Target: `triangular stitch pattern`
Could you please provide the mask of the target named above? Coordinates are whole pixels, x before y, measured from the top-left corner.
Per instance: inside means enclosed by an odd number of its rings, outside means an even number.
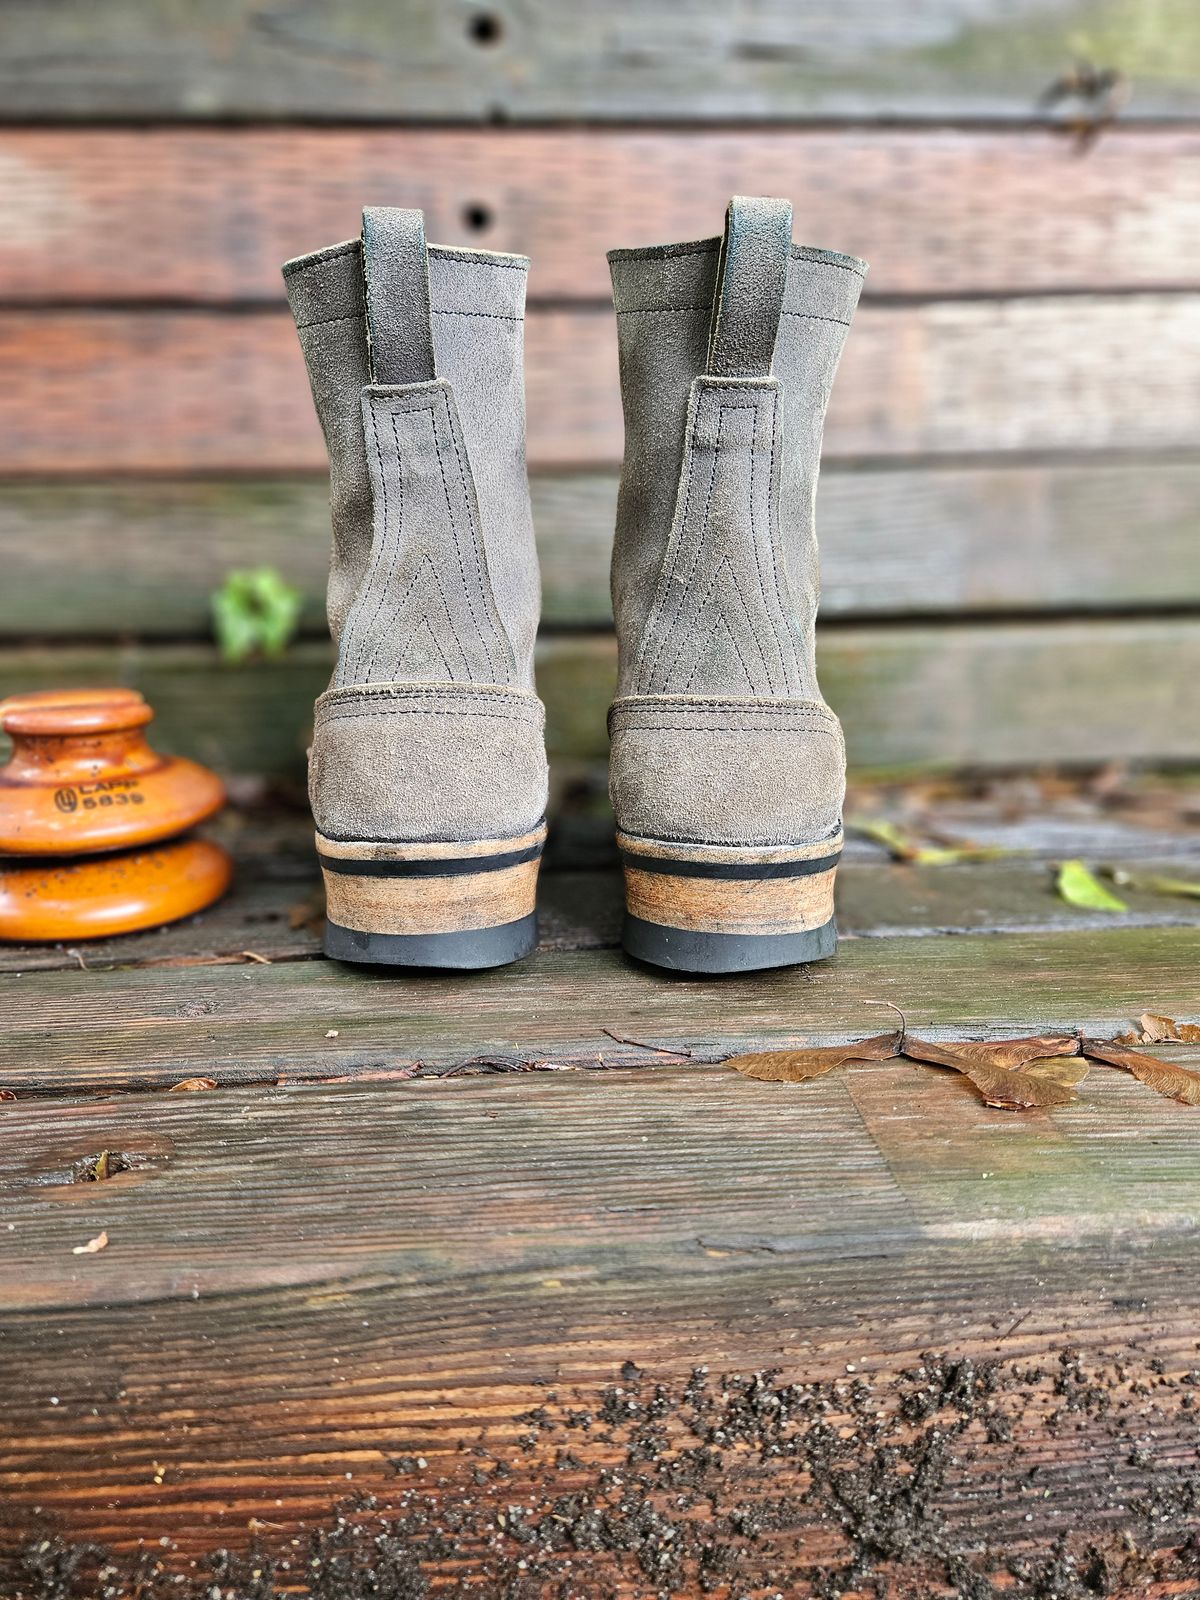
[[[504,682],[510,677],[507,668],[497,669],[497,653],[512,658],[511,646],[491,599],[475,506],[449,395],[443,390],[424,403],[387,409],[391,435],[387,451],[381,446],[378,408],[368,407],[379,496],[379,531],[366,577],[348,621],[338,678],[341,685],[398,679],[417,649],[418,634],[426,639],[449,681]],[[458,461],[462,503],[457,516],[438,423],[438,412]],[[434,550],[427,549],[413,562],[414,552],[406,548],[406,521],[420,509],[423,532]],[[428,440],[424,456],[415,438],[406,446],[399,429],[402,419],[412,428],[418,417],[427,418]],[[465,515],[470,529],[470,546],[465,552],[459,523]],[[428,669],[416,663],[415,682],[428,676]],[[400,593],[390,601],[403,577],[409,578]],[[397,491],[388,496],[389,475]]]
[[[678,538],[664,567],[643,647],[639,679],[643,693],[692,692],[708,664],[720,664],[712,632],[718,625],[727,632],[751,695],[768,696],[792,691],[803,679],[795,641],[780,589],[781,552],[777,547],[774,515],[767,518],[766,570],[763,561],[757,458],[765,447],[759,441],[760,400],[730,402],[717,395],[704,395],[697,406],[690,433],[681,485],[683,504]],[[693,495],[695,469],[703,448],[695,444],[704,406],[717,406],[717,429],[707,492],[701,509]],[[744,471],[744,457],[749,456],[749,485],[734,484],[732,503],[716,530],[710,526],[718,481],[733,467]],[[725,443],[725,413],[734,409],[755,411],[751,440],[732,446]],[[718,671],[715,682],[698,685],[707,692],[733,692],[733,686]],[[776,446],[777,392],[771,389],[772,479]],[[739,641],[739,633],[751,640],[761,671],[752,668]],[[695,592],[706,571],[712,574],[702,599]],[[735,521],[742,513],[742,526],[730,528],[731,510]],[[673,643],[674,649],[665,668],[661,665]],[[685,683],[678,679],[691,669]]]

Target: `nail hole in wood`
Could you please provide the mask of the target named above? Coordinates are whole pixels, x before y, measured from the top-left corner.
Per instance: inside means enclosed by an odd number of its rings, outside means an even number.
[[[476,44],[485,48],[493,46],[500,41],[503,30],[500,17],[490,12],[478,12],[469,19],[467,26],[467,36]]]
[[[491,208],[480,202],[470,202],[463,207],[462,218],[464,226],[472,233],[481,233],[487,231],[492,225],[494,218]]]

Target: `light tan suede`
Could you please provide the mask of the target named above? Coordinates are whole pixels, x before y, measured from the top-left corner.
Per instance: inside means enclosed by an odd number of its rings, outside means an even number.
[[[310,795],[319,830],[329,838],[397,841],[503,839],[527,832],[544,814],[547,786],[541,706],[533,691],[533,656],[540,597],[525,461],[523,324],[527,262],[523,257],[425,246],[420,213],[375,209],[364,212],[364,237],[290,262],[283,271],[330,457],[333,542],[327,612],[339,656],[330,690],[318,703],[310,770]]]
[[[611,253],[626,440],[611,577],[619,646],[619,696],[610,715],[612,800],[622,832],[669,841],[757,846],[807,843],[837,832],[844,793],[845,761],[841,731],[817,684],[814,640],[819,577],[813,513],[824,413],[866,266],[852,257],[792,245],[787,202],[750,200],[732,204],[726,238]]]

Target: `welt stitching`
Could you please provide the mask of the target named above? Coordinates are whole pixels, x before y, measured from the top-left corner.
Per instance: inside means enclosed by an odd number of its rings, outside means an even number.
[[[394,540],[387,539],[388,514],[385,473],[380,449],[376,408],[373,404],[370,408],[377,461],[379,466],[382,498],[381,512],[385,536],[380,543],[380,561],[373,560],[369,582],[376,579],[384,551],[394,545],[397,566],[403,555],[404,477],[401,461],[401,447],[397,429],[398,413],[394,408],[389,409],[395,455],[399,493],[398,517]],[[375,607],[370,623],[364,627],[360,636],[357,622],[355,629],[355,668],[362,668],[362,657],[371,632],[378,621],[386,596],[386,582],[381,582],[378,588]],[[364,670],[367,682],[383,642],[381,639]],[[432,400],[428,405],[405,408],[409,416],[419,411],[430,412],[433,405]],[[404,601],[394,614],[397,618]]]
[[[789,703],[785,699],[767,700],[758,697],[742,699],[712,699],[698,695],[692,705],[656,705],[652,707],[635,707],[615,701],[611,708],[613,716],[705,716],[713,706],[731,714],[752,715],[784,720],[790,717],[806,718],[828,723],[829,718],[820,711]],[[638,696],[638,700],[651,697]]]
[[[447,615],[451,623],[451,629],[468,677],[468,681],[472,681],[469,661],[450,608],[448,597],[435,564],[430,562],[433,577]],[[450,664],[446,663],[448,669]]]
[[[487,646],[489,664],[495,669],[494,647],[502,639],[507,652],[505,671],[509,675],[506,681],[512,681],[517,675],[517,664],[515,650],[500,615],[491,581],[477,498],[464,455],[465,446],[461,448],[457,424],[451,422],[451,437],[455,448],[479,577],[481,602],[485,613],[489,613],[490,635]],[[449,400],[446,412],[449,418]]]
[[[723,611],[718,614],[733,644],[747,681],[752,689],[756,688],[753,676],[748,666],[736,637]],[[729,568],[736,590],[738,581],[726,556],[718,568],[709,591],[710,598],[723,569]],[[691,689],[703,661],[703,653],[698,653],[695,665],[684,690]]]
[[[297,277],[304,273],[329,261],[339,259],[357,252],[359,248],[359,241],[354,241],[339,249],[333,248],[319,253],[317,258],[293,269],[285,274],[285,277]]]
[[[613,717],[637,718],[643,716],[664,716],[703,717],[709,714],[707,708],[711,704],[730,714],[762,717],[775,721],[798,719],[815,721],[827,726],[831,725],[828,717],[819,712],[790,707],[784,701],[764,702],[760,700],[755,704],[716,700],[694,707],[656,707],[652,709],[633,709],[614,702],[611,711]]]
[[[377,553],[373,547],[371,564],[365,594],[375,585],[375,606],[369,623],[365,623],[361,616],[355,619],[355,676],[369,680],[371,663],[363,665],[363,655],[383,604],[386,593],[386,583],[380,580],[384,559],[392,542],[389,525],[386,479],[378,428],[378,417],[375,407],[370,405],[372,433],[379,473],[381,492],[381,535]],[[402,502],[400,524],[396,529],[395,540],[398,544],[402,534]],[[395,437],[395,417],[392,413],[392,430]]]
[[[309,328],[339,322],[345,320],[351,320],[359,316],[360,312],[356,311],[331,317],[316,319],[302,323],[297,323],[297,331],[303,331]]]
[[[428,566],[440,597],[461,660],[469,682],[471,678],[470,663],[436,565],[427,553],[404,595],[394,610],[392,627],[398,625],[400,617],[418,581],[421,570]],[[398,411],[392,410],[391,414],[398,472],[400,471],[401,449],[397,428]],[[409,409],[407,415],[413,415],[416,408],[431,415],[430,428],[436,444],[436,424],[432,417],[436,402],[432,398],[428,406]],[[452,671],[439,644],[438,649],[448,673]],[[451,519],[450,531],[453,538],[453,524]],[[403,477],[401,472],[400,479],[402,485]]]
[[[511,270],[524,273],[528,270],[526,264],[522,262],[499,261],[483,258],[472,253],[431,244],[428,251],[437,259],[448,259],[458,261],[470,267],[481,267],[497,270]]]
[[[851,273],[861,279],[865,278],[865,273],[857,267],[846,263],[829,260],[822,256],[815,256],[798,254],[793,251],[790,255],[790,259],[816,267],[826,267]]]
[[[491,615],[487,617],[490,632],[485,644],[489,667],[495,672],[496,660],[492,649],[502,625],[494,598],[482,540],[482,530],[479,524],[477,502],[473,496],[462,451],[459,444],[458,432],[450,412],[450,402],[446,399],[446,417],[457,460],[478,577],[480,599],[486,617],[490,609]],[[511,642],[505,634],[513,676],[516,671],[516,661]]]
[[[645,307],[619,309],[616,313],[617,317],[635,315],[668,315],[692,312],[712,312],[713,305],[684,305],[680,306]],[[781,315],[809,320],[825,321],[848,327],[851,325],[849,320],[798,310],[781,308]],[[460,314],[487,315],[484,313],[462,313]]]
[[[832,323],[846,327],[851,325],[848,320],[834,317],[820,315],[803,311],[783,309],[781,315],[795,317],[807,320],[814,320]]]
[[[721,241],[714,239],[697,248],[682,250],[674,250],[669,246],[655,246],[618,252],[616,259],[665,261],[716,254]],[[848,263],[830,260],[822,254],[810,254],[814,247],[789,244],[789,260],[808,263],[814,266],[824,266],[849,272],[860,277],[864,276],[862,269]]]
[[[772,394],[770,471],[768,490],[768,538],[772,554],[772,570],[778,618],[784,620],[786,628],[786,613],[780,588],[780,570],[785,566],[781,533],[778,524],[778,503],[774,493],[776,452],[779,433],[778,424],[779,390]],[[796,670],[795,643],[788,628],[788,649],[784,650],[784,641],[779,632],[776,616],[772,616],[772,626],[780,656],[786,686],[790,680],[798,681],[799,675]]]
[[[699,562],[704,530],[707,526],[720,455],[723,448],[724,417],[727,411],[738,409],[759,410],[758,401],[728,401],[718,400],[718,425],[716,442],[713,448],[713,466],[693,562],[686,581],[690,581],[694,575]],[[686,639],[680,645],[666,671],[665,682],[669,682],[686,646]],[[701,613],[711,597],[716,581],[716,575],[701,608]],[[677,609],[674,621],[678,623],[682,610],[682,605]],[[677,560],[672,564],[671,576],[672,580],[677,564]],[[655,656],[656,663],[662,646]]]
[[[697,248],[681,250],[676,250],[669,246],[652,246],[641,249],[631,249],[618,255],[617,259],[665,261],[715,254],[719,247],[719,240],[712,240]]]
[[[679,536],[673,552],[670,573],[665,570],[661,573],[654,605],[657,615],[653,615],[653,628],[648,627],[648,643],[654,642],[649,659],[639,666],[639,680],[653,682],[653,666],[661,649],[661,640],[658,636],[669,592],[669,583],[688,524],[694,481],[696,452],[689,446],[686,447],[688,472],[684,504],[679,523]]]
[[[780,586],[781,574],[795,613],[795,598],[792,592],[790,576],[786,563],[782,535],[779,525],[780,499],[771,494],[770,510],[772,549],[779,553],[773,569],[776,598],[781,614],[786,620],[788,612]],[[804,685],[804,675],[796,648],[795,636],[788,627],[788,658],[785,662],[785,678],[801,689]],[[775,483],[775,461],[780,434],[777,423],[779,400],[778,391],[773,399],[772,408],[771,483]]]
[[[442,441],[439,435],[436,420],[431,423],[435,451],[439,466],[447,508],[450,541],[454,550],[473,627],[478,627],[473,595],[467,577],[454,519],[453,505],[446,477]],[[451,625],[467,666],[468,681],[475,681],[462,641],[458,638],[457,629],[451,617]],[[443,412],[449,423],[449,402],[443,392]],[[490,652],[485,643],[489,667],[495,668]]]
[[[750,492],[751,514],[751,537],[760,594],[767,611],[776,648],[780,658],[786,680],[786,662],[783,658],[775,617],[771,613],[762,566],[759,544],[759,521],[757,509],[756,483],[757,479],[756,468],[758,449],[757,437],[760,418],[760,408],[756,403],[751,446],[751,473]],[[772,674],[762,646],[755,633],[746,603],[735,580],[735,585],[766,673],[769,691],[774,695],[775,690]],[[772,405],[772,469],[770,482],[773,478],[774,423],[775,409]]]
[[[695,577],[702,549],[704,532],[707,527],[713,492],[721,453],[725,407],[718,402],[718,419],[717,438],[713,451],[712,469],[707,495],[693,554],[692,562],[685,580],[685,585]],[[687,643],[686,636],[680,643],[663,676],[664,688],[669,684]],[[704,601],[699,609],[701,616],[708,603],[715,587],[718,574],[714,574]],[[680,626],[683,608],[682,603],[676,608],[672,626]]]
[[[835,737],[833,730],[820,726],[796,726],[781,728],[748,728],[741,724],[727,724],[710,722],[688,727],[677,724],[639,724],[627,730],[619,729],[615,731],[655,731],[676,732],[683,731],[749,733],[768,733],[772,734],[798,732],[818,733],[831,738]]]
[[[710,479],[703,512],[701,516],[699,534],[693,539],[694,547],[688,578],[693,576],[699,561],[701,541],[706,527],[717,474],[723,425],[724,409],[718,401],[718,419],[717,438],[713,449]],[[673,616],[655,651],[649,679],[652,685],[657,675],[657,666],[663,650],[669,640],[673,628],[679,624],[682,608],[682,603],[676,605]],[[674,554],[670,571],[667,576],[668,596],[678,567],[687,528],[681,525],[681,538]],[[664,686],[668,683],[684,647],[682,641],[664,675]],[[696,452],[694,442],[688,446],[694,464]],[[693,436],[699,420],[699,405],[693,422]]]
[[[821,716],[798,712],[789,714],[786,709],[781,713],[759,709],[739,713],[744,717],[762,718],[765,726],[750,731],[770,732],[791,729],[828,731],[832,736],[835,731],[829,720]],[[648,716],[663,716],[699,719],[699,726],[716,726],[706,719],[706,712],[664,709],[657,712],[628,712],[614,706],[611,711],[611,718],[614,723],[623,721],[635,730],[647,725],[639,719]],[[738,715],[736,710],[728,714]]]
[[[833,726],[829,719],[817,713],[789,709],[783,702],[764,702],[760,700],[755,706],[745,708],[725,701],[721,714],[761,718],[773,724],[794,721],[810,722],[824,726]],[[613,718],[635,721],[641,717],[663,717],[704,718],[711,714],[705,709],[674,708],[659,708],[655,710],[631,711],[615,703],[611,710]],[[780,704],[783,709],[775,710]]]
[[[393,410],[389,412],[394,449],[399,493],[399,504],[397,509],[395,539],[395,567],[399,567],[403,552],[404,500],[400,442],[398,436],[397,413]],[[388,637],[396,627],[404,607],[416,584],[419,572],[418,568],[404,594],[393,608],[387,631]],[[385,641],[385,636],[381,633],[365,669],[365,681],[370,681],[376,661]],[[380,594],[371,625],[372,630],[378,620],[387,586],[381,585]]]
[[[347,675],[361,667],[362,649],[360,625],[367,598],[376,574],[380,550],[377,551],[373,528],[372,551],[364,584],[352,607],[351,615],[347,619],[346,637],[342,653]],[[372,437],[379,474],[381,497],[382,534],[379,543],[380,548],[386,538],[387,526],[386,503],[386,479],[383,467],[375,408],[369,404],[366,409],[370,417]],[[380,601],[377,595],[375,611],[377,616]],[[340,660],[337,677],[341,678],[342,664]],[[350,653],[353,646],[353,659]]]
[[[390,707],[338,710],[328,715],[326,721],[352,720],[365,717],[380,716],[467,716],[524,723],[529,726],[536,726],[534,722],[503,712],[468,708],[458,709],[454,708]]]
[[[405,697],[415,695],[428,696],[485,697],[509,700],[531,700],[535,698],[522,691],[515,691],[499,685],[459,685],[453,682],[443,684],[411,682],[392,684],[370,685],[349,685],[341,690],[327,690],[326,695],[341,693],[358,696],[369,694],[372,698]]]
[[[743,594],[737,574],[727,557],[725,563],[729,570],[735,592],[740,603],[764,671],[766,675],[768,694],[772,695],[776,692],[772,675],[761,641],[758,639],[750,609]],[[757,692],[757,687],[743,660],[742,664],[752,688]],[[752,516],[752,539],[755,537]],[[752,457],[752,479],[753,477],[753,455]],[[730,629],[731,637],[736,638]],[[761,591],[761,574],[760,576],[760,593]],[[740,647],[738,653],[741,660]]]
[[[445,309],[437,307],[431,307],[432,314],[441,315],[480,317],[495,320],[504,320],[516,322],[524,322],[523,316],[512,314],[489,313],[483,311],[460,309]]]

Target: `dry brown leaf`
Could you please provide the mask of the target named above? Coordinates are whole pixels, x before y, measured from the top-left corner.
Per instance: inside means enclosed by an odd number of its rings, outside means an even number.
[[[1068,1104],[1076,1099],[1072,1088],[1044,1075],[1034,1075],[1017,1069],[1029,1062],[1079,1053],[1079,1041],[1073,1037],[1056,1035],[994,1042],[965,1041],[942,1045],[906,1036],[903,1047],[905,1055],[915,1060],[956,1070],[968,1078],[977,1089],[986,1104],[1003,1109],[1021,1110]]]
[[[108,1247],[109,1239],[107,1231],[102,1231],[100,1234],[91,1239],[84,1245],[73,1247],[72,1253],[76,1255],[96,1254]]]
[[[848,1063],[859,1061],[881,1061],[893,1058],[900,1052],[901,1036],[898,1031],[845,1045],[750,1053],[727,1058],[725,1065],[754,1080],[772,1082],[801,1082],[810,1080]]]
[[[904,1054],[914,1055],[917,1050],[937,1049],[953,1051],[958,1059],[1011,1070],[1022,1069],[1029,1063],[1049,1058],[1079,1056],[1081,1041],[1074,1035],[1057,1034],[990,1041],[956,1041],[943,1045],[935,1045],[907,1036],[904,1042]],[[918,1059],[926,1059],[922,1054]]]
[[[1081,1055],[1034,1060],[1024,1064],[1018,1070],[1023,1074],[1053,1082],[1068,1088],[1075,1088],[1087,1077],[1090,1063]]]
[[[14,1092],[6,1088],[0,1089],[0,1102],[7,1102],[14,1101],[18,1098]]]
[[[1115,1042],[1106,1043],[1085,1039],[1082,1043],[1083,1052],[1090,1059],[1128,1071],[1140,1081],[1160,1094],[1191,1106],[1200,1105],[1200,1072],[1190,1070],[1135,1051]]]
[[[1168,1017],[1147,1013],[1143,1013],[1138,1020],[1139,1029],[1117,1037],[1114,1043],[1126,1045],[1169,1042],[1200,1043],[1200,1025],[1186,1023],[1182,1024]]]
[[[181,1081],[171,1086],[168,1092],[200,1092],[217,1088],[217,1081],[208,1077],[193,1077]]]

